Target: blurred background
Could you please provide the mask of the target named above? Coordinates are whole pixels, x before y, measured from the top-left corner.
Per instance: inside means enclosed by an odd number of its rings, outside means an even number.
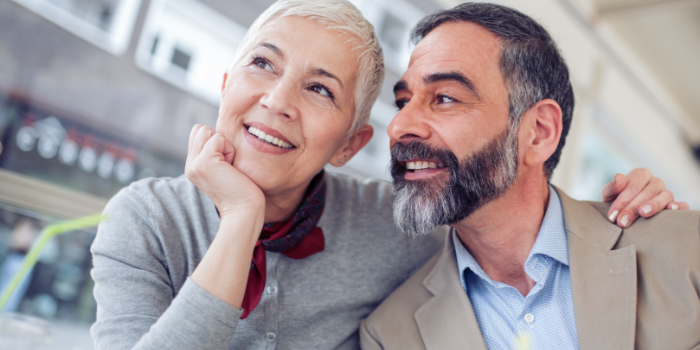
[[[48,223],[100,212],[109,198],[132,181],[151,176],[180,176],[183,170],[189,131],[196,122],[214,127],[217,116],[221,80],[246,29],[273,0],[0,0],[0,289],[8,282],[42,228]],[[617,173],[625,173],[635,167],[645,167],[664,180],[677,199],[688,202],[692,209],[700,209],[700,91],[695,83],[700,80],[700,0],[505,0],[496,2],[515,7],[541,22],[555,38],[569,65],[577,101],[574,120],[560,164],[554,173],[553,182],[578,199],[600,199],[600,189]],[[95,232],[87,230],[58,237],[51,242],[6,309],[49,319],[53,335],[50,349],[92,349],[88,329],[95,316],[89,248]],[[374,25],[386,54],[387,74],[382,94],[374,107],[371,122],[377,132],[368,146],[344,167],[328,169],[388,180],[389,140],[384,131],[395,113],[391,88],[406,68],[411,49],[408,43],[409,29],[425,14],[461,3],[453,0],[351,0]]]

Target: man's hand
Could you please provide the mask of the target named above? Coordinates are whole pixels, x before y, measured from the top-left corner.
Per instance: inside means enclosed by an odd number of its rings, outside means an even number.
[[[232,144],[222,135],[216,132],[209,127],[200,125],[195,125],[190,133],[188,152],[185,168],[185,173],[188,179],[214,202],[222,217],[229,212],[257,210],[264,211],[265,198],[260,188],[251,180],[232,165],[235,155],[235,151]]]
[[[612,182],[605,185],[602,192],[603,201],[606,202],[614,201],[611,206],[608,213],[608,219],[623,228],[629,227],[638,216],[651,217],[664,209],[679,210],[685,210],[689,209],[689,205],[684,202],[675,202],[673,194],[667,190],[664,183],[661,179],[653,177],[649,169],[639,168],[631,171],[626,175],[616,174]]]

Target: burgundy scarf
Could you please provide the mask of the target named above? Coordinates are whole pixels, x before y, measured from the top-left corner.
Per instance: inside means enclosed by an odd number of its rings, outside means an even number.
[[[311,182],[300,207],[291,219],[285,222],[268,223],[263,226],[263,230],[255,246],[246,288],[242,304],[243,312],[241,319],[246,318],[258,304],[262,296],[266,281],[266,251],[279,252],[288,257],[295,259],[305,258],[323,250],[325,241],[321,228],[316,227],[324,208],[326,187],[323,169]]]

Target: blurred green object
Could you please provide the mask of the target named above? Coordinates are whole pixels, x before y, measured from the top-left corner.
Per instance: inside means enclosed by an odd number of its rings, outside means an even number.
[[[97,226],[102,221],[107,219],[107,215],[98,214],[68,221],[62,222],[47,226],[42,232],[36,242],[26,256],[23,264],[19,271],[17,272],[0,297],[0,313],[4,309],[5,305],[13,293],[28,270],[35,265],[41,251],[47,242],[55,236],[79,229]]]

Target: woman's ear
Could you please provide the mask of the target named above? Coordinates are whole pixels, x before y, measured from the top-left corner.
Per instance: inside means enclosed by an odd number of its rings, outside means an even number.
[[[221,88],[221,93],[223,97],[224,90],[226,86],[226,84],[228,73],[224,73],[223,78],[223,80]]]
[[[541,166],[555,152],[558,146],[562,130],[562,112],[560,107],[557,102],[551,99],[545,99],[540,101],[528,110],[523,117],[521,127],[524,126],[530,130],[520,130],[527,133],[526,142],[524,146],[524,163],[528,166]]]
[[[370,125],[365,125],[353,134],[340,149],[340,150],[331,157],[330,164],[337,167],[343,166],[346,163],[370,141],[373,135],[373,127]]]

